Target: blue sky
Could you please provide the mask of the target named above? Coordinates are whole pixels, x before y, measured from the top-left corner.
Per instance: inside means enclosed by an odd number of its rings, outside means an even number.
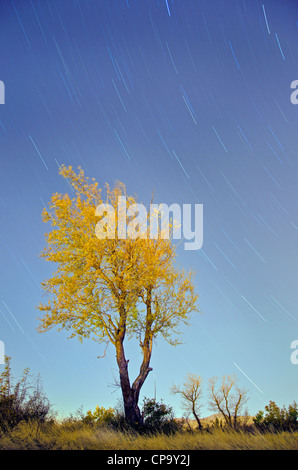
[[[154,346],[151,372],[143,388],[143,396],[152,397],[156,388],[157,397],[181,412],[178,398],[169,394],[171,383],[182,383],[187,372],[201,374],[206,384],[210,376],[236,373],[241,385],[250,389],[249,412],[255,413],[271,400],[287,405],[296,398],[298,366],[290,362],[290,343],[297,339],[297,238],[298,232],[297,195],[298,107],[291,103],[291,82],[297,79],[298,8],[293,1],[183,0],[65,0],[37,1],[3,0],[0,7],[0,78],[5,84],[5,104],[0,106],[0,190],[1,244],[0,335],[16,376],[27,366],[35,376],[40,372],[45,391],[61,416],[74,412],[82,405],[85,411],[96,406],[114,406],[121,394],[111,386],[117,372],[114,350],[110,345],[105,358],[99,359],[104,347],[90,341],[68,340],[66,332],[37,333],[37,305],[44,300],[40,285],[55,268],[38,256],[45,245],[44,234],[49,228],[41,221],[41,212],[54,192],[68,192],[69,187],[58,174],[59,164],[80,166],[101,185],[119,180],[144,203],[149,203],[153,189],[157,203],[204,204],[204,244],[201,250],[191,252],[178,248],[178,264],[196,271],[195,281],[201,313],[193,316],[190,327],[184,329],[183,344],[174,349],[159,339]],[[135,375],[139,364],[135,344],[128,344],[131,376]],[[210,414],[206,386],[202,415]]]

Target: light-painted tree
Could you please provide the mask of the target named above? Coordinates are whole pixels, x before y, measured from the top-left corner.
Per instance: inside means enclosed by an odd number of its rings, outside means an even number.
[[[40,304],[38,308],[43,314],[39,328],[39,332],[44,332],[55,326],[71,331],[70,337],[77,336],[80,340],[91,338],[99,343],[112,344],[115,349],[126,420],[132,424],[142,423],[142,418],[138,404],[140,391],[151,369],[150,363],[154,338],[161,336],[172,345],[178,344],[177,337],[181,323],[187,324],[192,312],[198,311],[197,298],[192,279],[194,273],[179,269],[175,263],[175,247],[170,239],[152,239],[140,236],[125,239],[119,238],[116,230],[114,237],[98,239],[95,232],[99,218],[95,211],[99,204],[110,204],[114,209],[114,214],[117,222],[121,215],[118,211],[119,197],[125,196],[127,208],[137,202],[136,198],[127,195],[125,186],[118,182],[112,190],[107,184],[105,188],[106,198],[102,199],[102,191],[94,179],[87,178],[81,168],[77,173],[70,167],[61,166],[60,173],[74,190],[71,198],[68,194],[54,194],[48,209],[43,210],[43,220],[52,225],[52,231],[46,234],[47,245],[42,254],[46,260],[54,262],[58,266],[52,277],[42,284],[43,290],[51,296],[47,303]],[[137,338],[142,355],[139,373],[131,384],[125,352],[125,339]],[[110,220],[107,212],[106,216],[106,228],[108,232],[113,229],[115,220]]]
[[[202,429],[202,424],[200,418],[199,419],[201,405],[200,401],[202,394],[202,379],[200,375],[194,374],[188,374],[186,380],[181,386],[173,385],[170,390],[172,394],[180,395],[182,399],[182,404],[183,408],[187,413],[191,412],[195,419],[197,423],[200,430]]]
[[[221,413],[227,425],[236,429],[238,426],[239,416],[248,400],[248,389],[240,388],[237,384],[237,378],[234,376],[223,376],[218,386],[218,377],[213,377],[209,379],[209,384],[210,400],[209,404],[211,410]]]

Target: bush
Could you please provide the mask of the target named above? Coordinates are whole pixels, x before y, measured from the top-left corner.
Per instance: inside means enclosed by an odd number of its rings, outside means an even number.
[[[23,372],[22,378],[13,385],[10,363],[10,358],[5,356],[5,367],[4,371],[0,376],[0,431],[5,432],[9,431],[22,421],[26,422],[30,422],[34,421],[39,423],[43,423],[53,415],[50,413],[51,407],[48,400],[44,394],[41,387],[39,378],[33,383],[29,383],[29,370],[27,367]]]
[[[89,410],[84,418],[83,417],[83,422],[87,424],[99,424],[99,425],[112,423],[116,416],[116,414],[114,408],[108,408],[100,407],[97,405],[94,411]]]
[[[182,426],[179,422],[175,421],[173,413],[172,408],[167,406],[161,402],[162,403],[158,403],[155,399],[149,399],[145,397],[143,406],[142,410],[143,420],[143,431],[151,433],[162,432],[160,433],[171,434],[181,430]]]

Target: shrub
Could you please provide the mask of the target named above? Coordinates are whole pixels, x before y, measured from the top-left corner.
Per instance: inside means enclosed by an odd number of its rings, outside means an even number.
[[[89,410],[86,415],[83,419],[83,422],[87,424],[110,424],[116,416],[114,408],[108,408],[100,407],[97,405],[94,411]]]
[[[39,378],[34,382],[29,383],[29,370],[27,367],[23,372],[22,378],[14,384],[11,373],[10,361],[10,357],[5,357],[5,367],[4,371],[0,376],[0,431],[6,432],[14,427],[22,421],[28,422],[33,421],[40,423],[44,422],[52,416],[50,403],[44,394],[42,390]]]
[[[155,399],[149,399],[145,397],[143,406],[142,410],[143,420],[143,431],[151,433],[160,432],[167,434],[171,434],[176,432],[181,429],[182,426],[174,419],[172,408],[167,406],[161,402],[162,403],[158,403]]]

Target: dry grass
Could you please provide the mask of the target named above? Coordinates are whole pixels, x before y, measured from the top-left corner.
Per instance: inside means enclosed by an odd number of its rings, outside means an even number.
[[[130,433],[115,431],[87,426],[76,427],[53,424],[40,429],[33,424],[21,424],[10,433],[0,436],[0,449],[39,450],[153,450],[280,450],[298,450],[298,432],[283,432],[278,434],[264,433],[224,432],[218,429],[210,433],[192,432],[194,433],[181,432],[171,436],[160,434],[155,436],[141,435],[136,436]]]

